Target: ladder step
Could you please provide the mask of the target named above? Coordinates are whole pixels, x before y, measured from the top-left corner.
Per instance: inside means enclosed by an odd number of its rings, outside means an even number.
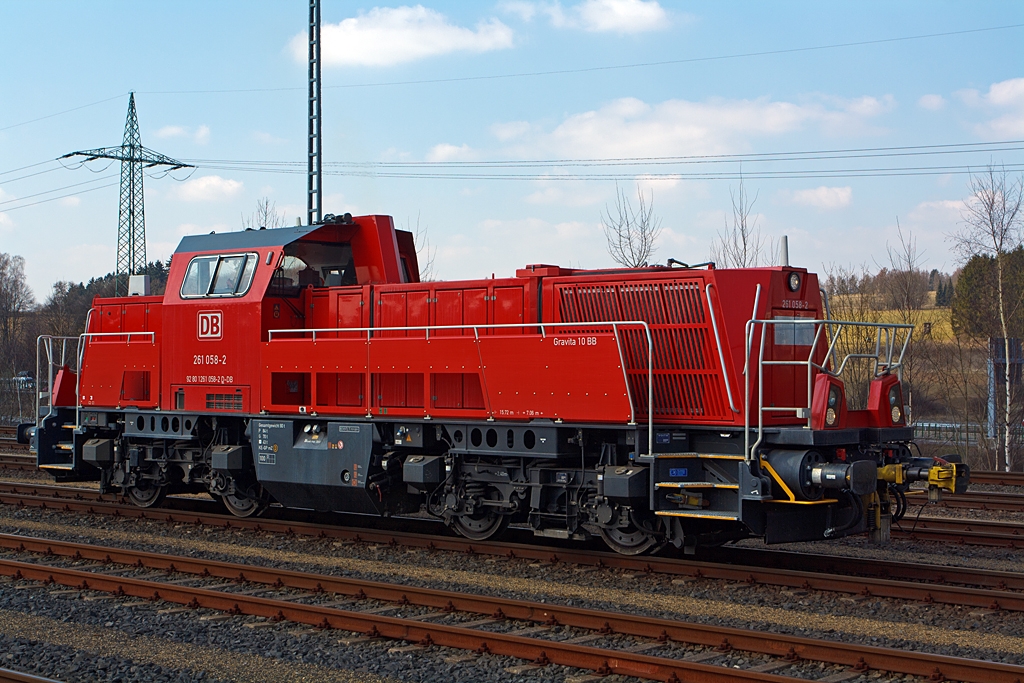
[[[666,511],[654,511],[657,516],[697,518],[728,520],[739,520],[738,514],[722,511]]]
[[[727,489],[737,490],[739,488],[738,484],[705,482],[659,482],[655,484],[655,488],[677,488],[681,489],[700,488]]]
[[[43,464],[38,466],[39,469],[68,470],[73,470],[74,468],[73,464]]]

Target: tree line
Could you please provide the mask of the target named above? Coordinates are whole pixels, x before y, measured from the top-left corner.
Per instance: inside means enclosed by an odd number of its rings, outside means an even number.
[[[20,373],[28,372],[34,378],[36,366],[36,340],[41,335],[76,337],[84,331],[86,320],[94,298],[114,296],[116,275],[112,273],[90,279],[87,283],[66,281],[55,282],[46,298],[39,304],[26,280],[24,259],[20,256],[0,252],[0,424],[17,422],[19,417],[31,419],[30,401],[34,404],[33,392],[13,379]],[[149,275],[151,294],[160,295],[165,290],[170,262],[169,258],[166,262],[156,261],[148,263],[141,274]]]

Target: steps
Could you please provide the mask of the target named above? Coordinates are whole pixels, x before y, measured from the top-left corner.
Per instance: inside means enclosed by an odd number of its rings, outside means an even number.
[[[743,455],[690,452],[673,453],[656,453],[653,459],[654,511],[657,516],[729,521],[740,520],[741,502],[740,490],[741,468],[745,467]]]

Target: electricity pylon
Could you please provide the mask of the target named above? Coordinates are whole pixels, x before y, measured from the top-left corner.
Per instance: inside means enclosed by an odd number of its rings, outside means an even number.
[[[119,214],[115,295],[127,292],[128,276],[144,270],[147,265],[145,227],[143,178],[145,169],[155,167],[167,167],[167,171],[193,167],[142,146],[133,92],[130,97],[123,141],[120,147],[109,147],[72,152],[61,157],[66,158],[78,156],[85,157],[84,162],[100,159],[109,159],[121,162]]]

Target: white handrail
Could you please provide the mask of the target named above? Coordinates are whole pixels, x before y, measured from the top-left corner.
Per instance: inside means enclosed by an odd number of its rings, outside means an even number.
[[[311,341],[316,342],[316,333],[366,333],[366,341],[370,341],[374,332],[406,331],[424,331],[427,340],[431,330],[473,330],[475,339],[479,341],[479,329],[493,329],[540,328],[542,339],[547,337],[546,328],[607,327],[612,328],[618,350],[631,413],[630,424],[635,424],[636,408],[630,387],[618,332],[618,327],[638,326],[644,329],[647,341],[648,359],[647,367],[648,381],[648,454],[653,454],[653,339],[649,324],[645,321],[595,321],[591,322],[545,322],[465,325],[453,325],[341,328],[312,328],[268,330],[268,343],[274,341],[275,332],[279,337],[286,334],[312,334]]]
[[[105,337],[128,337],[125,343],[130,343],[132,335],[149,335],[152,344],[155,344],[155,332],[151,331],[134,331],[132,332],[118,332],[96,333],[84,333],[78,336],[82,338]]]
[[[729,403],[731,409],[735,414],[740,412],[736,406],[734,400],[729,376],[716,317],[710,293],[713,283],[708,282],[705,288],[705,294],[707,301],[709,310],[719,358],[723,374],[723,380],[725,384]]]
[[[759,319],[753,316],[746,324],[745,343],[748,364],[756,325],[762,325],[758,357],[758,427],[757,438],[753,445],[749,444],[750,426],[750,381],[749,364],[745,369],[745,457],[748,463],[763,440],[764,427],[763,420],[765,412],[782,412],[807,410],[807,428],[811,426],[812,391],[813,369],[837,378],[842,374],[851,359],[874,359],[873,373],[875,377],[895,371],[901,374],[903,362],[914,328],[912,324],[825,320],[793,317],[789,318]],[[808,400],[806,406],[764,406],[763,371],[765,365],[781,365],[807,366],[808,378]],[[778,324],[791,325],[814,325],[814,336],[807,360],[765,360],[764,356],[767,328]],[[847,353],[838,368],[834,367],[835,348],[845,328],[874,328],[876,332],[875,354],[861,353]],[[823,332],[827,337],[833,326],[837,327],[825,352],[826,363],[830,359],[834,368],[830,369],[813,361]],[[898,333],[899,329],[907,331],[895,362]],[[884,345],[882,339],[883,331],[885,335]]]

